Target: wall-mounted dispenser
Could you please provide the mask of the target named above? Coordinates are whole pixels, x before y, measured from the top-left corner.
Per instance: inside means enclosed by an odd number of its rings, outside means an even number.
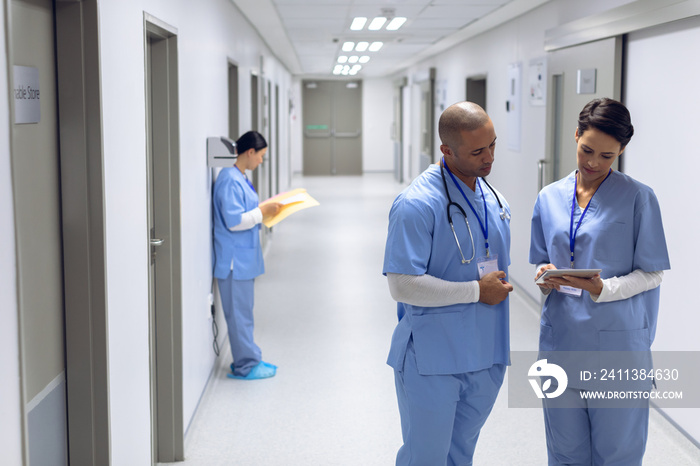
[[[237,158],[236,145],[235,141],[225,137],[207,137],[207,161],[209,167],[233,167]]]

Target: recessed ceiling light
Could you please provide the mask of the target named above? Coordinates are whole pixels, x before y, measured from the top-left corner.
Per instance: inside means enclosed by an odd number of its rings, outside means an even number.
[[[342,50],[345,52],[349,52],[353,50],[355,46],[355,43],[353,42],[344,42],[342,46]]]
[[[375,17],[370,23],[368,27],[369,30],[380,30],[387,20],[387,18],[383,17]]]
[[[354,18],[350,27],[351,30],[362,30],[364,27],[367,21],[367,17],[358,17]]]
[[[336,65],[333,70],[333,74],[336,75],[342,74],[341,73],[343,69],[343,66],[341,65]]]
[[[378,51],[382,48],[383,44],[383,42],[373,42],[369,47],[369,51],[374,52]]]
[[[355,48],[355,50],[359,52],[363,52],[367,50],[369,46],[369,43],[367,42],[358,42]]]
[[[364,55],[366,56],[361,56],[359,59],[359,63],[364,63],[362,64],[369,62],[370,58],[371,57]]]
[[[357,56],[350,56],[348,62],[351,63],[357,63],[359,61],[359,57]]]
[[[389,23],[386,28],[386,30],[390,30],[393,31],[397,30],[406,22],[407,18],[403,17],[394,17]]]
[[[348,57],[343,55],[342,55],[338,57],[337,62],[343,64],[341,63],[346,63],[348,61]]]

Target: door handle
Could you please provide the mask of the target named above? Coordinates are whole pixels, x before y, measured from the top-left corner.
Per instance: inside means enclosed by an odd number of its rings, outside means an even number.
[[[151,239],[150,240],[150,245],[155,247],[160,246],[164,243],[164,239],[160,239],[155,238]]]

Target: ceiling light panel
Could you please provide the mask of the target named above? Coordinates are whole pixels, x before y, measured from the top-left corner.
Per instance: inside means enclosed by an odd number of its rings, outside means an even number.
[[[383,26],[386,22],[388,18],[382,17],[374,17],[368,26],[368,30],[370,30],[374,31],[381,30]]]
[[[342,50],[345,52],[349,52],[353,50],[355,46],[355,43],[353,42],[347,41],[349,42],[344,42],[342,46]]]
[[[399,29],[406,22],[407,18],[403,17],[395,17],[387,24],[386,29],[388,31],[395,31]]]
[[[369,46],[369,42],[358,42],[355,48],[356,51],[359,52],[363,52],[367,50]]]
[[[367,21],[367,17],[355,17],[352,22],[350,29],[353,30],[358,31],[363,29]]]

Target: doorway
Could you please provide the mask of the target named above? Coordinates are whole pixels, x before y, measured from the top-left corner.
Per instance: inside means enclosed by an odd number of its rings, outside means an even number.
[[[22,411],[25,463],[68,465],[68,436],[64,324],[63,249],[56,71],[54,9],[52,0],[12,0],[9,19],[11,23],[10,49],[14,89],[21,91],[36,90],[20,100],[15,99],[12,133],[12,169],[15,211],[20,355]]]
[[[574,138],[579,112],[590,101],[596,98],[605,97],[621,100],[623,38],[619,36],[553,51],[548,54],[549,93],[547,108],[547,124],[546,157],[541,177],[543,185],[560,179],[576,169],[575,144]],[[594,76],[591,88],[583,88],[578,85],[580,72],[590,71]],[[617,160],[612,168],[618,170]]]
[[[177,30],[149,16],[145,19],[146,43],[146,116],[148,188],[147,192],[148,230],[146,236],[150,249],[149,288],[151,373],[151,401],[153,462],[171,462],[184,460],[183,394],[182,379],[182,341],[180,212],[178,106],[177,44]]]
[[[362,175],[362,81],[322,81],[303,81],[303,85],[303,159],[303,173],[307,176],[349,175]]]
[[[466,100],[480,105],[484,110],[488,112],[486,104],[487,104],[487,80],[486,76],[473,76],[466,79]]]

